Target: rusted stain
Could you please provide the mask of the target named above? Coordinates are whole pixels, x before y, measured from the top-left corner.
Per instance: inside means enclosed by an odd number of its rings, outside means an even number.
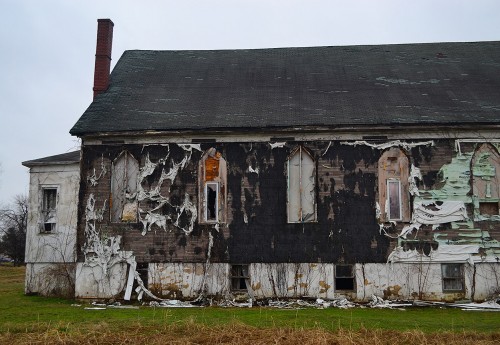
[[[384,294],[384,298],[388,298],[391,296],[398,296],[402,286],[396,285],[392,286],[388,286],[387,289],[383,290]]]
[[[205,181],[215,181],[219,176],[219,159],[210,156],[206,158],[205,163]]]
[[[261,289],[261,284],[260,282],[256,282],[258,283],[252,284],[252,288],[254,291],[257,290]]]
[[[319,286],[324,289],[328,290],[328,289],[332,286],[328,284],[324,281],[319,281]]]
[[[204,275],[205,273],[205,272],[202,266],[198,265],[195,268],[195,275],[199,276],[200,275]]]
[[[137,221],[137,204],[138,203],[135,202],[131,203],[126,203],[123,208],[123,212],[121,218],[123,222],[133,222]]]

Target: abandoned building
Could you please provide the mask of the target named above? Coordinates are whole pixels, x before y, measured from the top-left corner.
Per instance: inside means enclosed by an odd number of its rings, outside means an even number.
[[[30,220],[28,232],[26,292],[44,294],[67,294],[80,298],[160,298],[193,299],[199,296],[262,298],[314,297],[327,299],[343,296],[362,302],[374,295],[392,299],[456,300],[461,299],[484,300],[500,292],[500,42],[443,43],[232,50],[179,51],[125,51],[110,74],[113,22],[99,19],[93,101],[69,132],[81,139],[81,152],[23,163],[31,169]]]

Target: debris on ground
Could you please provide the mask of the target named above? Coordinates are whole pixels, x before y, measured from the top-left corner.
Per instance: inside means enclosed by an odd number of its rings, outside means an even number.
[[[162,300],[160,301],[152,301],[148,304],[152,307],[156,307],[175,308],[185,308],[196,307],[195,305],[191,304],[191,302],[182,301],[178,300]]]
[[[443,307],[459,308],[463,310],[474,311],[500,311],[500,296],[486,301],[481,303],[472,302],[464,303],[460,303],[454,302],[456,303],[437,302],[419,301],[415,301],[413,305],[420,307],[425,307],[429,306],[440,307],[445,308]]]
[[[226,298],[217,300],[203,296],[192,301],[168,300],[151,301],[147,304],[143,304],[151,307],[166,308],[189,308],[196,307],[213,306],[225,308],[251,308],[255,306],[282,309],[297,309],[314,308],[319,309],[336,308],[345,309],[357,307],[362,308],[371,308],[405,310],[408,307],[425,307],[458,308],[468,311],[500,311],[500,296],[481,303],[466,301],[452,303],[433,301],[425,301],[415,300],[411,301],[387,300],[373,294],[369,303],[357,303],[350,301],[346,297],[341,297],[329,300],[319,298],[315,299],[275,299],[255,300],[250,298],[245,302],[238,301],[235,299]],[[91,306],[84,307],[84,309],[89,310],[124,309],[139,309],[139,306],[129,305],[123,305],[118,301],[110,303],[91,302]],[[81,304],[73,304],[70,306],[81,307]]]
[[[405,307],[409,307],[413,306],[413,303],[403,303],[399,301],[397,301],[385,300],[380,297],[373,295],[372,294],[372,299],[368,304],[369,307],[374,308],[378,308],[395,309],[404,310]]]

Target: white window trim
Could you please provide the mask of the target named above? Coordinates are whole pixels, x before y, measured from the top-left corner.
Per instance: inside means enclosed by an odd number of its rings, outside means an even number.
[[[402,195],[402,191],[401,180],[397,178],[389,178],[391,179],[387,179],[386,186],[386,191],[387,209],[386,211],[387,215],[387,219],[390,221],[401,221],[403,218],[403,210]],[[399,183],[398,184],[399,212],[399,218],[393,218],[390,211],[390,204],[391,198],[389,184],[395,182]]]
[[[207,181],[206,183],[205,181],[204,192],[205,207],[204,217],[204,221],[207,223],[218,223],[219,219],[219,207],[220,189],[219,182],[211,181]],[[214,185],[216,186],[216,190],[215,211],[215,219],[209,219],[208,214],[209,214],[208,201],[208,185]]]

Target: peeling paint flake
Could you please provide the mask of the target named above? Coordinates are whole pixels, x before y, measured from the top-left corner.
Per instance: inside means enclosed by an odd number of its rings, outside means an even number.
[[[365,145],[376,149],[383,150],[393,147],[401,147],[407,150],[409,150],[415,147],[422,146],[434,146],[434,141],[417,142],[411,143],[403,142],[399,140],[391,141],[386,143],[378,144],[373,144],[366,141],[344,142],[342,142],[339,144],[352,146]]]
[[[275,142],[273,143],[269,143],[269,144],[271,148],[272,149],[279,148],[283,148],[286,144],[286,142]]]

